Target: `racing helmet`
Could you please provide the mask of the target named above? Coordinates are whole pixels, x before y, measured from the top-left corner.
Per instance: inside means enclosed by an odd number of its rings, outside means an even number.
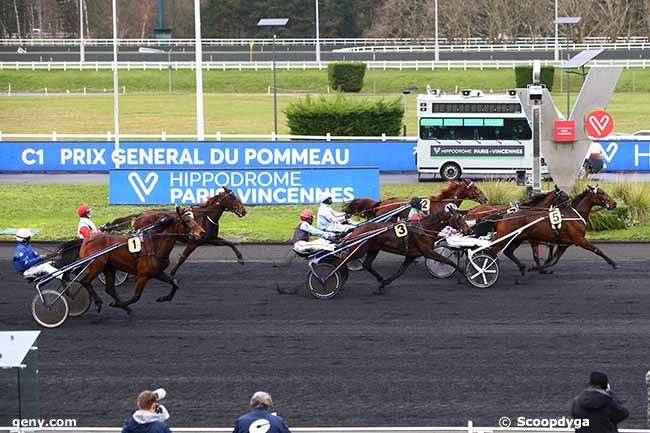
[[[77,213],[80,218],[84,216],[86,214],[91,211],[91,209],[87,204],[83,204],[78,208]]]
[[[308,209],[304,209],[300,214],[299,216],[301,221],[308,221],[308,220],[313,218],[314,217],[314,213],[310,210]]]
[[[458,206],[456,204],[452,203],[447,203],[444,208],[446,212],[450,213],[458,210]]]
[[[20,242],[24,242],[29,240],[33,235],[31,231],[30,230],[25,228],[20,228],[16,233],[15,237],[16,241]]]
[[[409,203],[411,207],[416,209],[418,210],[422,210],[422,208],[421,199],[418,197],[412,197]]]

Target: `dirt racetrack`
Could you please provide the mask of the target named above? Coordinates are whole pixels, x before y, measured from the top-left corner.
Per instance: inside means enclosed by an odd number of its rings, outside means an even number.
[[[602,249],[622,265],[615,272],[596,256],[571,248],[552,276],[530,275],[525,285],[514,285],[514,265],[502,261],[502,277],[495,287],[483,291],[450,280],[434,280],[426,274],[421,261],[391,286],[386,296],[373,296],[374,279],[366,273],[352,273],[345,291],[333,301],[318,301],[304,295],[279,295],[274,287],[276,281],[286,287],[304,282],[305,263],[297,260],[289,270],[278,270],[265,263],[188,263],[179,273],[181,289],[172,303],[160,304],[154,300],[168,288],[157,282],[149,284],[131,316],[110,307],[67,322],[59,329],[44,331],[39,340],[42,418],[77,418],[79,426],[121,426],[132,410],[138,391],[165,386],[171,426],[230,426],[234,418],[246,410],[247,398],[259,388],[273,393],[277,411],[293,426],[386,426],[463,425],[470,419],[477,425],[496,425],[500,416],[554,418],[567,415],[570,399],[584,387],[590,371],[598,369],[608,373],[615,390],[632,413],[624,428],[645,428],[645,373],[650,367],[650,294],[647,244],[603,244]],[[35,292],[16,274],[7,259],[1,262],[0,330],[38,329],[27,308]],[[13,375],[0,371],[0,383],[7,401],[0,400],[0,426],[14,418],[12,398]],[[392,256],[382,256],[377,269],[387,275],[399,265]],[[518,255],[528,257],[528,249],[522,248]]]

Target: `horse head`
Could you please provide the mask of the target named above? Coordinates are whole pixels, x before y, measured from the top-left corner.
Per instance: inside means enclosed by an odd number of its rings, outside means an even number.
[[[199,239],[205,236],[205,230],[195,221],[193,213],[190,208],[181,208],[177,206],[176,209],[177,218],[177,222],[180,222],[184,226],[184,231],[190,239]]]
[[[445,215],[443,218],[446,218],[447,224],[456,229],[460,231],[465,235],[471,233],[472,230],[466,222],[462,213],[458,211],[457,206],[452,203],[446,205],[444,209]]]
[[[615,209],[617,205],[616,201],[606,193],[603,189],[597,185],[595,186],[587,186],[588,195],[591,195],[592,204],[602,206],[608,210]]]
[[[481,204],[487,204],[488,200],[484,193],[478,187],[472,180],[468,179],[464,179],[457,182],[458,188],[456,194],[457,198],[462,199],[466,199],[476,201]]]
[[[228,188],[224,186],[222,192],[215,196],[210,198],[206,204],[208,206],[206,207],[221,206],[224,210],[232,212],[241,218],[241,217],[245,216],[247,212],[244,206],[235,192]]]

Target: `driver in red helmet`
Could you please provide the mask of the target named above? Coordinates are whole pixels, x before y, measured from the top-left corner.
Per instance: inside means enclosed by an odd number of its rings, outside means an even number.
[[[91,219],[91,213],[92,209],[86,204],[83,204],[78,208],[77,213],[80,219],[77,233],[79,238],[86,239],[98,231],[95,225]]]

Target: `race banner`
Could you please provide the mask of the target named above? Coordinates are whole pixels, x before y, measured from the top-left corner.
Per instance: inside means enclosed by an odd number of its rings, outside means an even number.
[[[162,205],[175,204],[183,205],[198,204],[219,193],[222,187],[226,186],[233,190],[244,204],[311,204],[320,202],[329,195],[338,203],[351,200],[356,197],[368,197],[379,201],[379,170],[375,168],[317,169],[306,168],[286,169],[243,169],[221,170],[111,170],[109,177],[110,188],[109,198],[110,204],[158,204]]]
[[[163,141],[121,142],[117,150],[111,141],[98,142],[1,142],[2,150],[0,154],[0,171],[109,171],[113,169],[224,169],[243,167],[253,168],[328,167],[351,167],[376,166],[382,171],[415,171],[414,142],[355,141],[348,142],[302,141],[269,142],[227,141],[205,142],[177,142]]]

